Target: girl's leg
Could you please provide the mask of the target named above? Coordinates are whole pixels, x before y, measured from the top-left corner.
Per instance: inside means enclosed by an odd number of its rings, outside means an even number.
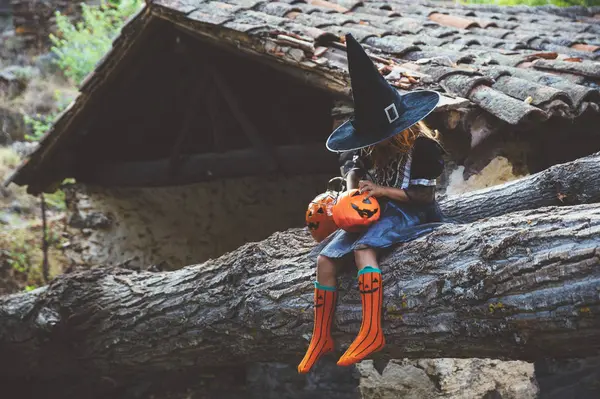
[[[334,259],[319,255],[317,259],[317,269],[316,273],[317,281],[320,285],[332,287],[336,287],[336,283],[337,265]]]
[[[375,267],[375,269],[378,265],[377,256],[377,252],[372,248],[366,247],[363,249],[358,249],[354,251],[355,262],[359,273],[363,269],[368,266]]]
[[[337,297],[336,286],[336,270],[337,266],[334,260],[320,255],[317,260],[317,281],[315,282],[314,299],[314,323],[313,332],[309,346],[305,355],[298,367],[298,373],[308,373],[311,368],[322,355],[331,351],[334,349],[334,343],[331,337],[331,325],[333,320],[336,301]]]
[[[362,303],[362,324],[357,337],[344,354],[338,361],[338,365],[345,366],[351,365],[362,360],[370,354],[379,350],[386,344],[381,325],[382,311],[382,289],[381,272],[378,268],[377,258],[377,254],[375,250],[371,248],[366,248],[355,251],[355,260],[358,270],[359,289]]]

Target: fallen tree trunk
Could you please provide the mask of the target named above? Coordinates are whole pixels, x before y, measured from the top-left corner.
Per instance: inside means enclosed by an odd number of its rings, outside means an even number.
[[[56,380],[66,376],[95,375],[119,381],[194,367],[214,367],[261,361],[299,362],[312,332],[312,286],[315,266],[308,256],[315,243],[305,231],[296,229],[275,234],[261,242],[248,244],[217,259],[171,272],[155,273],[103,268],[61,276],[47,286],[31,292],[0,298],[0,378],[10,381],[26,378]],[[463,225],[445,225],[429,235],[394,250],[382,262],[384,293],[384,325],[388,345],[379,356],[393,358],[453,357],[457,358],[480,357],[531,360],[547,357],[586,357],[600,350],[600,239],[600,205],[583,205],[522,212]],[[359,331],[361,312],[354,270],[339,279],[340,296],[333,333],[341,352]]]
[[[485,218],[503,215],[512,212],[534,209],[547,206],[568,206],[589,203],[600,202],[600,171],[600,152],[592,155],[562,164],[554,165],[544,171],[500,185],[450,198],[441,202],[440,206],[443,212],[459,222],[470,222]]]

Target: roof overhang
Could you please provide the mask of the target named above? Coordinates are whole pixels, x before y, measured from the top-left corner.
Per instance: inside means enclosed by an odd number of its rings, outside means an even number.
[[[395,1],[382,8],[380,2],[333,0],[311,0],[275,3],[257,0],[190,1],[168,0],[146,0],[147,4],[128,21],[109,52],[82,84],[78,96],[56,121],[40,142],[38,147],[5,182],[28,186],[28,192],[35,193],[52,189],[68,169],[72,154],[64,150],[66,143],[81,131],[96,102],[119,71],[134,61],[136,52],[157,24],[166,23],[201,40],[250,57],[257,62],[265,63],[302,82],[349,101],[351,96],[342,32],[351,32],[358,38],[389,81],[402,93],[419,88],[439,90],[443,98],[436,111],[478,107],[496,122],[514,126],[537,124],[553,116],[569,120],[589,112],[598,112],[600,92],[586,80],[596,81],[600,77],[597,60],[600,47],[580,43],[598,32],[595,19],[583,16],[575,21],[539,10],[555,24],[562,24],[568,35],[577,33],[579,39],[570,44],[557,44],[542,31],[531,31],[533,25],[546,29],[549,25],[540,24],[537,9],[518,17],[523,26],[512,20],[487,23],[490,13],[484,9],[446,5],[426,5]],[[510,39],[505,39],[508,31],[513,32]],[[42,170],[46,178],[37,179]],[[528,16],[534,16],[535,21],[527,21]]]
[[[301,39],[271,30],[262,35],[254,34],[221,26],[205,21],[189,18],[185,13],[168,8],[163,2],[157,1],[146,5],[130,18],[124,26],[121,33],[114,41],[111,49],[99,62],[95,68],[81,83],[78,95],[57,118],[51,127],[40,140],[38,146],[17,168],[4,182],[5,186],[14,183],[21,186],[28,185],[27,192],[33,194],[55,191],[64,178],[64,171],[69,169],[70,155],[60,150],[70,137],[77,134],[78,127],[91,112],[97,98],[101,95],[116,73],[134,60],[137,48],[141,47],[156,21],[168,21],[184,32],[188,33],[196,38],[228,49],[235,52],[240,52],[291,76],[299,81],[326,91],[339,98],[351,101],[351,93],[343,43],[330,41],[330,47],[314,48],[312,43],[303,43]],[[339,67],[332,67],[331,61],[324,66],[324,59],[298,61],[295,50],[303,46],[312,46],[311,50],[335,60]],[[436,111],[440,111],[467,106],[470,102],[463,98],[443,95]],[[373,55],[374,62],[390,66],[390,61]],[[40,181],[36,177],[42,169],[46,178]],[[401,94],[408,91],[397,89]]]

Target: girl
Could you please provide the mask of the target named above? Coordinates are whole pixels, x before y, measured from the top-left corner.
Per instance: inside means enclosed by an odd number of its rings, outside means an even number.
[[[353,254],[358,271],[359,289],[362,302],[362,325],[356,338],[337,363],[341,366],[350,366],[384,347],[385,341],[381,325],[382,293],[381,271],[378,267],[378,254],[381,249],[416,238],[431,231],[440,224],[443,218],[435,200],[435,180],[443,171],[443,151],[435,136],[421,120],[436,108],[440,95],[430,91],[421,91],[400,95],[379,73],[363,49],[351,35],[346,35],[346,44],[354,101],[354,117],[340,126],[327,140],[327,148],[332,151],[342,152],[342,172],[345,176],[348,189],[358,188],[362,192],[377,198],[381,207],[381,218],[362,233],[350,233],[339,229],[318,246],[317,268],[314,297],[314,326],[312,338],[304,358],[298,366],[299,373],[307,373],[322,355],[335,349],[330,333],[337,295],[336,288],[336,271],[340,258]]]

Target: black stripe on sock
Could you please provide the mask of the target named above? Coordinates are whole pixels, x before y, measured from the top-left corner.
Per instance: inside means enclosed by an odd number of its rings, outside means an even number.
[[[329,317],[328,315],[327,323],[325,327],[326,328],[330,329],[331,328],[331,324],[333,317],[335,305],[335,298],[336,300],[335,292],[332,293],[332,302],[330,308]]]
[[[381,333],[381,328],[377,329],[377,333],[370,344],[365,348],[355,355],[357,356],[361,354],[366,350],[372,346],[377,340],[377,339]],[[381,308],[382,302],[380,299],[379,304],[380,302],[380,306],[377,307],[377,316],[373,318],[372,319],[371,321],[377,322],[381,316]],[[380,285],[380,289],[378,291],[377,295],[382,297],[381,287],[381,283]],[[368,333],[365,339],[365,341],[368,336]],[[372,307],[373,305],[373,300],[372,302]]]
[[[322,348],[319,348],[319,344],[320,344],[323,336],[322,332],[323,326],[323,320],[325,315],[324,310],[321,315],[321,320],[318,339],[314,347],[312,352],[309,357],[307,363],[310,364],[314,354],[316,353],[317,355],[321,352]],[[323,309],[325,306],[325,304],[327,292],[325,290],[324,293],[324,298]],[[314,339],[314,337],[310,340]],[[317,350],[318,347],[319,349]]]
[[[327,318],[327,321],[324,328],[328,331],[325,332],[326,339],[324,343],[325,346],[327,343],[327,339],[330,335],[331,325],[333,317],[334,312],[335,300],[335,293],[331,293],[332,295],[332,300],[331,298],[332,303],[330,307],[329,308],[329,314]],[[325,303],[324,306],[325,308]]]
[[[363,339],[355,348],[359,348],[366,340],[371,330],[373,318],[371,318],[373,317],[369,318],[369,329],[368,327],[367,333]],[[366,296],[369,295],[374,295],[371,293],[369,294],[362,294],[365,299],[365,303],[366,301]],[[372,287],[372,273],[370,273],[369,272],[371,279],[370,287]],[[371,299],[371,313],[369,314],[372,314],[373,301]],[[363,322],[364,320],[364,311],[363,313]],[[363,284],[363,291],[364,289],[364,282]]]

